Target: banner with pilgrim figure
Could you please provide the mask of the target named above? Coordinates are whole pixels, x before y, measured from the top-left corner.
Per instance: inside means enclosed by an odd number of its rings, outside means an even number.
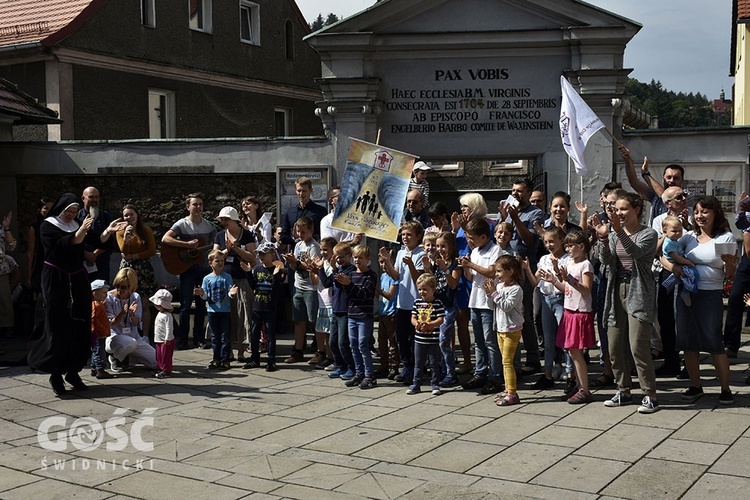
[[[339,197],[332,223],[333,228],[356,233],[364,233],[367,237],[396,242],[404,210],[405,202],[412,170],[416,156],[355,139],[352,139]]]

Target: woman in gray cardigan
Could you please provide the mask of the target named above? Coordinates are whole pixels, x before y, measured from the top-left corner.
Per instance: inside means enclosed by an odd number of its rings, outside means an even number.
[[[618,407],[632,403],[631,388],[632,383],[625,342],[629,342],[641,388],[645,394],[638,412],[643,413],[652,413],[660,410],[656,398],[654,365],[650,350],[650,325],[654,323],[656,312],[656,286],[651,269],[658,238],[654,230],[641,224],[639,219],[643,209],[643,201],[636,193],[624,193],[619,196],[615,204],[615,212],[610,219],[611,233],[604,223],[595,223],[598,239],[599,260],[607,266],[608,276],[604,315],[608,322],[609,352],[618,390],[614,397],[604,403],[608,407]]]

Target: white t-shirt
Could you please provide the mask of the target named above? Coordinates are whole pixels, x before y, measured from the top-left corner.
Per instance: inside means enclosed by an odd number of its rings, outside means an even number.
[[[322,281],[318,281],[317,288],[319,299],[319,308],[332,308],[332,293],[333,287],[324,287]],[[334,270],[328,261],[323,261],[323,269],[326,275],[326,276],[330,276],[334,271]]]
[[[555,295],[563,293],[557,289],[552,282],[540,279],[537,285],[543,295]],[[539,259],[538,268],[551,273],[554,275],[554,267],[551,258],[551,254],[545,254]],[[567,253],[564,253],[558,260],[558,265],[561,267],[566,267],[572,261]],[[555,279],[557,281],[556,276]]]
[[[411,254],[414,265],[417,270],[423,270],[422,257],[425,252],[421,247],[417,246],[413,250],[409,250],[404,246],[397,254],[395,266],[399,273],[399,282],[397,300],[397,309],[412,311],[414,300],[419,297],[416,285],[413,279],[408,265],[403,263],[403,259],[407,254]]]
[[[303,261],[308,257],[320,256],[321,254],[319,245],[315,240],[311,239],[309,242],[299,241],[296,244],[294,250],[294,255],[298,262]],[[299,267],[294,274],[294,285],[296,289],[307,291],[315,290],[309,276],[309,272]]]
[[[471,262],[476,264],[481,267],[488,268],[493,265],[503,253],[501,248],[490,240],[483,248],[474,248],[471,253]],[[471,271],[472,277],[472,288],[469,300],[469,308],[484,309],[492,309],[487,300],[487,297],[483,287],[486,277],[472,269]]]
[[[174,319],[171,312],[159,312],[156,317],[154,331],[154,343],[162,343],[170,341],[174,338]]]
[[[730,231],[717,236],[711,240],[702,244],[698,242],[695,232],[692,231],[685,234],[680,238],[679,242],[685,249],[685,257],[694,263],[699,275],[698,282],[698,290],[723,290],[724,280],[725,276],[723,263],[714,243],[734,243],[736,246],[736,239]]]

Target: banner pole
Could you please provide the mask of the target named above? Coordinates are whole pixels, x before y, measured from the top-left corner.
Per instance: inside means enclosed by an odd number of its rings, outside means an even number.
[[[375,145],[379,145],[380,143],[382,128],[378,128],[377,136]]]
[[[567,169],[567,192],[570,193],[571,191],[571,172],[570,174],[571,166],[571,160],[570,156],[568,156]]]
[[[623,146],[623,145],[610,131],[607,127],[604,127],[604,129],[611,138],[615,144],[616,143],[619,146]]]

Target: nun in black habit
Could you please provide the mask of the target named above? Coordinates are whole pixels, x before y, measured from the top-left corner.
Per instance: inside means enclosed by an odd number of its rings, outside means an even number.
[[[41,277],[43,328],[36,327],[29,342],[28,364],[34,370],[50,373],[50,385],[57,396],[67,392],[63,378],[77,390],[88,390],[78,374],[85,365],[90,352],[91,325],[91,291],[87,274],[83,266],[84,258],[83,239],[92,226],[93,219],[88,215],[80,224],[75,220],[80,208],[80,199],[71,193],[65,193],[59,197],[49,212],[50,216],[40,224],[40,238],[44,251],[44,260]],[[40,327],[42,318],[37,318]]]

